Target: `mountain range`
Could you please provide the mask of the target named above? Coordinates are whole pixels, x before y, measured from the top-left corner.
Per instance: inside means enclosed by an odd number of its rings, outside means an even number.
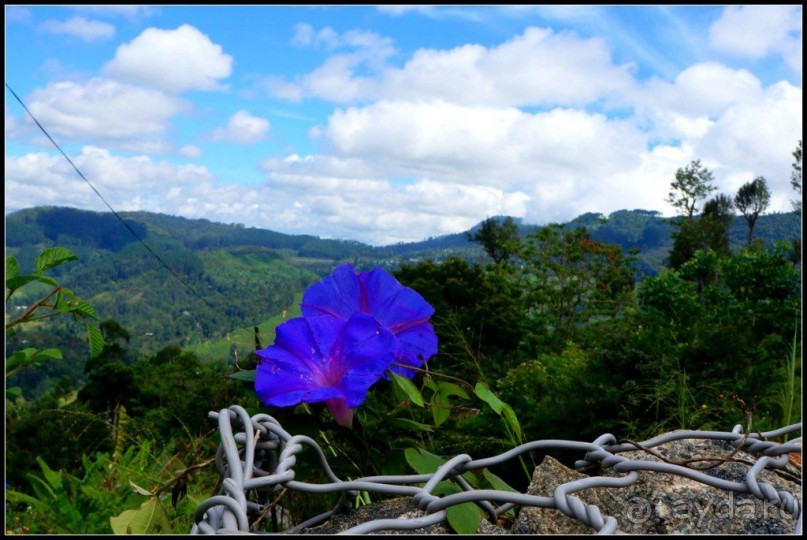
[[[483,248],[468,238],[480,225],[465,232],[428,238],[422,241],[374,247],[357,241],[325,239],[310,235],[289,235],[270,230],[139,211],[115,214],[62,207],[37,207],[16,211],[6,216],[6,254],[16,256],[22,274],[30,270],[37,255],[47,247],[60,246],[70,249],[80,260],[55,268],[51,275],[93,306],[100,320],[115,319],[129,334],[128,348],[134,354],[151,354],[170,344],[192,349],[207,360],[217,360],[229,346],[235,355],[246,356],[255,346],[251,334],[234,330],[259,326],[264,346],[271,342],[273,328],[283,316],[293,316],[302,291],[341,263],[350,262],[359,270],[380,266],[389,270],[425,259],[440,261],[454,256],[481,262],[487,259]],[[637,276],[656,274],[672,246],[673,220],[649,210],[622,210],[607,215],[586,213],[565,224],[570,227],[586,226],[594,240],[639,250],[635,266]],[[87,346],[78,325],[56,318],[32,325],[7,344],[7,353],[26,346],[60,346],[66,359],[40,371],[59,370],[58,363],[75,362],[82,365]],[[801,235],[800,217],[792,213],[761,215],[755,227],[755,236],[770,244],[778,240],[788,241]],[[44,286],[25,287],[6,304],[7,317],[38,299],[45,291]],[[744,245],[748,228],[742,217],[736,217],[730,231],[732,248]],[[541,226],[516,220],[523,236]],[[42,384],[30,380],[23,388]],[[74,365],[70,377],[80,376]]]

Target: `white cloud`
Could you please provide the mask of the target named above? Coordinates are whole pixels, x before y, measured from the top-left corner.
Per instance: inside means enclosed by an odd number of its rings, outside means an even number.
[[[752,5],[753,6],[727,6],[721,16],[709,29],[709,42],[712,47],[719,51],[738,56],[759,59],[775,53],[783,54],[790,67],[801,74],[802,7],[798,5],[782,6],[774,6]]]
[[[178,152],[180,156],[188,158],[196,158],[201,157],[203,153],[201,149],[194,145],[185,145]]]
[[[75,10],[81,12],[92,13],[99,16],[117,17],[122,16],[133,19],[139,16],[150,16],[155,14],[160,10],[155,6],[131,5],[86,5],[84,6],[70,6]]]
[[[116,210],[143,210],[160,211],[166,209],[163,201],[172,187],[178,187],[189,192],[198,186],[213,182],[213,176],[204,166],[190,165],[176,165],[166,162],[155,162],[146,156],[127,158],[113,155],[106,149],[86,146],[72,160],[87,178]],[[19,208],[41,205],[63,205],[107,211],[106,206],[72,168],[62,156],[40,152],[16,156],[5,156],[5,172],[6,194],[10,207]]]
[[[433,5],[380,5],[375,7],[379,12],[394,16],[398,16],[409,13],[429,13],[433,11],[435,6]]]
[[[783,81],[767,88],[762,99],[753,103],[739,103],[729,108],[724,114],[695,145],[696,154],[717,164],[714,174],[727,179],[719,185],[724,190],[733,194],[743,184],[758,176],[764,176],[772,193],[771,210],[786,211],[790,209],[789,200],[794,197],[789,181],[792,159],[791,153],[802,138],[802,90]]]
[[[477,184],[521,189],[537,182],[554,182],[571,169],[571,175],[606,174],[636,162],[646,143],[643,134],[628,122],[608,121],[605,116],[568,109],[556,109],[548,112],[531,114],[509,107],[462,106],[438,101],[427,102],[383,101],[366,107],[335,111],[322,133],[337,155],[364,159],[392,176],[428,177],[434,180],[460,183],[464,181]]]
[[[166,148],[160,137],[168,130],[169,118],[189,108],[185,102],[156,91],[98,78],[94,78],[83,83],[65,81],[52,83],[43,88],[35,89],[26,99],[30,111],[55,138],[62,139],[104,142],[123,149],[147,151],[162,151]]]
[[[48,20],[39,25],[40,29],[47,32],[57,34],[65,34],[77,37],[87,42],[103,39],[111,38],[115,32],[115,27],[111,24],[98,21],[88,20],[82,17],[74,17],[65,21]]]
[[[342,102],[365,99],[376,94],[377,78],[370,76],[357,76],[356,71],[363,70],[378,74],[386,67],[386,61],[397,52],[391,39],[372,32],[357,30],[350,30],[340,34],[330,27],[325,27],[317,31],[308,24],[297,24],[292,44],[299,47],[305,46],[322,47],[330,51],[337,50],[348,51],[335,54],[326,60],[324,64],[310,73],[298,77],[292,82],[277,76],[271,75],[264,78],[259,85],[267,90],[275,97],[296,102],[305,97],[315,97],[338,102]]]
[[[357,31],[336,34],[327,28],[315,34],[307,29],[303,32],[309,43],[324,43],[332,47],[341,46],[358,47],[358,53],[334,55],[314,71],[297,79],[295,92],[273,80],[276,96],[313,97],[339,102],[382,99],[437,99],[464,104],[513,105],[583,105],[620,94],[632,87],[631,65],[616,66],[612,63],[610,51],[605,41],[597,38],[582,39],[574,34],[532,27],[512,39],[495,47],[468,44],[448,50],[419,49],[401,69],[386,66],[385,61],[396,51],[390,41],[375,34]],[[370,75],[359,75],[360,67],[369,67]]]
[[[253,116],[247,111],[242,109],[235,113],[229,120],[226,128],[218,128],[211,133],[212,140],[226,140],[244,144],[251,144],[260,141],[270,129],[270,124],[268,120],[259,117]]]
[[[115,58],[103,67],[104,74],[124,81],[138,83],[168,92],[178,93],[193,89],[206,90],[216,90],[224,88],[218,81],[231,76],[233,57],[222,52],[222,47],[212,42],[209,37],[194,27],[185,24],[175,30],[147,29],[131,42],[118,47]]]
[[[446,51],[424,49],[417,51],[403,69],[386,72],[382,93],[386,97],[417,99],[435,97],[465,104],[483,103],[490,105],[583,105],[630,89],[632,81],[628,66],[616,66],[612,64],[610,51],[605,41],[597,38],[582,39],[574,34],[532,27],[512,39],[496,47],[488,48],[477,45],[467,45]]]
[[[691,66],[679,73],[672,83],[656,78],[650,80],[639,90],[634,93],[632,99],[640,117],[648,119],[653,125],[652,134],[665,140],[700,138],[706,135],[711,125],[732,106],[759,102],[763,95],[762,84],[753,74],[744,69],[735,70],[715,62],[703,62]]]

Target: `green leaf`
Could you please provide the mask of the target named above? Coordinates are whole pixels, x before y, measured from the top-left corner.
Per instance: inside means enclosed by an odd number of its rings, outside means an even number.
[[[416,431],[429,432],[433,432],[433,428],[429,425],[414,421],[409,419],[401,418],[390,418],[385,422],[392,426],[401,428],[406,429],[410,429]]]
[[[516,493],[520,493],[516,489],[512,487],[508,484],[502,479],[498,476],[486,469],[483,469],[483,476],[494,490],[505,491]]]
[[[475,387],[475,392],[477,396],[491,407],[491,409],[500,416],[505,405],[490,389],[486,383],[479,381]]]
[[[11,256],[6,256],[6,280],[13,278],[17,276],[19,272],[19,268],[18,263],[15,257]]]
[[[136,484],[131,480],[129,480],[129,484],[132,489],[137,493],[147,496],[152,496],[152,493]]]
[[[99,328],[87,322],[86,325],[90,350],[90,357],[93,358],[97,357],[103,350],[104,346],[104,340],[103,335]]]
[[[50,360],[61,359],[63,358],[62,354],[60,350],[55,348],[50,348],[37,352],[28,359],[29,364],[34,364]]]
[[[62,490],[61,472],[52,470],[41,457],[37,456],[36,460],[40,466],[41,469],[46,480],[51,487],[56,490]]]
[[[468,535],[472,535],[476,533],[484,516],[483,512],[475,503],[469,502],[453,506],[447,508],[447,520],[452,529],[458,534]]]
[[[155,532],[159,525],[165,530],[168,526],[168,522],[166,512],[156,497],[152,497],[143,503],[139,508],[125,511],[118,516],[110,517],[110,524],[114,534],[147,534]]]
[[[420,407],[424,407],[425,405],[424,401],[419,389],[414,384],[411,380],[406,377],[397,374],[391,371],[388,371],[391,379],[406,395],[414,404]]]
[[[477,532],[479,525],[485,514],[474,502],[468,502],[446,508],[449,526],[458,534],[462,534],[471,535]],[[460,488],[454,484],[447,481],[442,481],[436,486],[432,493],[436,495],[450,495],[463,492]]]
[[[441,425],[448,419],[450,412],[448,396],[439,392],[435,392],[432,397],[431,403],[434,407],[431,407],[432,416],[436,427]]]
[[[50,504],[37,498],[24,493],[12,490],[6,490],[5,493],[7,501],[16,502],[22,502],[30,505],[35,508],[46,510],[50,509]]]
[[[446,462],[446,460],[421,448],[407,448],[404,453],[407,463],[419,474],[432,474],[442,465]],[[477,486],[477,481],[472,472],[468,471],[462,475],[470,485]]]
[[[97,320],[97,317],[91,305],[85,301],[81,300],[73,307],[74,308],[70,311],[74,311],[90,319]]]
[[[241,370],[243,371],[238,371],[231,374],[227,375],[227,377],[233,379],[246,381],[250,382],[254,382],[256,379],[256,374],[257,374],[256,370]]]
[[[419,474],[432,474],[440,466],[444,464],[446,460],[423,449],[415,448],[407,448],[405,451],[405,457],[408,464]]]
[[[470,399],[470,397],[466,391],[461,387],[453,383],[440,381],[439,386],[439,391],[444,394],[448,396],[452,395],[460,397],[466,399]]]
[[[6,388],[6,399],[13,399],[22,395],[22,388],[20,387],[14,387],[10,388]]]
[[[20,369],[26,366],[30,357],[36,352],[36,348],[28,348],[14,352],[6,361],[6,374],[7,374]]]
[[[73,254],[69,249],[61,247],[47,248],[38,256],[34,262],[34,271],[40,274],[47,270],[55,267],[67,262],[78,260],[78,257]]]
[[[515,434],[517,439],[520,440],[522,439],[522,433],[521,429],[520,424],[514,411],[507,403],[503,403],[503,416],[510,427]]]
[[[58,287],[58,283],[54,278],[47,276],[40,276],[36,281],[41,282],[50,285],[54,287]]]
[[[434,405],[431,409],[432,414],[436,427],[442,424],[449,418],[451,404],[449,398],[451,395],[469,399],[468,394],[460,387],[453,383],[441,381],[434,386],[435,392],[431,398],[431,404]]]
[[[11,290],[19,288],[31,282],[38,281],[41,277],[37,275],[19,275],[12,278],[6,280],[6,288]]]

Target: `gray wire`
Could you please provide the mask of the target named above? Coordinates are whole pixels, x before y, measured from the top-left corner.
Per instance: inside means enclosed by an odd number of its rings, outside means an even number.
[[[235,405],[217,412],[210,412],[209,416],[218,422],[221,441],[216,457],[216,467],[223,480],[219,494],[202,502],[196,509],[191,534],[268,534],[263,531],[250,529],[250,525],[271,501],[260,504],[247,501],[246,492],[257,489],[265,490],[271,497],[282,488],[312,494],[341,493],[340,500],[334,508],[294,526],[280,534],[299,533],[323,523],[335,515],[349,509],[351,500],[360,491],[408,497],[425,515],[404,519],[375,519],[348,529],[339,534],[367,534],[385,530],[413,530],[445,522],[449,508],[466,503],[476,503],[492,521],[511,508],[530,506],[556,509],[602,534],[620,533],[616,517],[603,515],[597,506],[585,503],[573,494],[599,487],[618,488],[636,484],[641,470],[677,475],[726,491],[748,494],[782,509],[797,518],[794,534],[802,533],[802,503],[789,492],[777,489],[758,478],[761,471],[785,468],[789,453],[801,451],[801,436],[781,445],[768,439],[801,431],[801,423],[762,433],[744,435],[742,426],[736,425],[731,432],[687,430],[661,435],[639,443],[643,448],[652,448],[683,439],[723,440],[738,449],[761,456],[739,482],[725,480],[682,465],[629,458],[618,453],[637,450],[634,444],[617,444],[614,435],[605,434],[590,442],[548,439],[528,442],[495,456],[474,460],[466,454],[455,456],[429,474],[373,476],[344,481],[338,478],[331,469],[322,448],[311,437],[290,434],[271,416],[261,413],[250,418],[244,407]],[[500,465],[525,453],[549,449],[577,450],[584,453],[584,459],[576,461],[576,466],[596,465],[625,475],[618,477],[595,476],[560,484],[550,496],[539,496],[492,489],[474,489],[461,475],[468,472]],[[295,480],[296,457],[307,448],[312,448],[322,469],[331,482],[315,484]],[[440,497],[431,492],[444,480],[455,482],[462,491]]]

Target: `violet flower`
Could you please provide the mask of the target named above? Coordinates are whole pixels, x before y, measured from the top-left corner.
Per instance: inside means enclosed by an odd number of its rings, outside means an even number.
[[[275,344],[255,352],[261,359],[257,367],[255,389],[263,404],[282,407],[324,401],[337,422],[342,426],[351,427],[354,408],[363,403],[370,387],[381,378],[398,353],[399,346],[393,334],[370,315],[358,311],[345,320],[327,316],[298,317],[277,326]]]
[[[301,305],[302,314],[306,317],[325,315],[344,321],[349,319],[355,312],[368,313],[393,333],[401,345],[394,363],[415,367],[419,367],[437,352],[437,337],[432,326],[428,321],[435,310],[415,291],[402,285],[392,276],[381,268],[376,268],[369,272],[358,273],[349,263],[335,269],[332,274],[307,289],[304,294]],[[416,374],[413,370],[392,366],[392,370],[411,379]]]

